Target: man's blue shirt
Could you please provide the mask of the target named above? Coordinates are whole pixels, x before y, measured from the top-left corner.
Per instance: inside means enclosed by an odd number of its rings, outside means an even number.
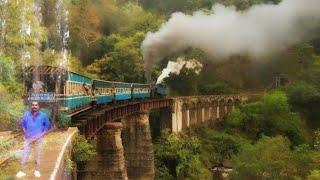
[[[39,138],[44,132],[48,131],[51,127],[51,125],[48,116],[44,113],[39,111],[34,117],[30,111],[27,111],[24,115],[22,119],[21,118],[20,126],[25,132],[25,137],[28,138]]]

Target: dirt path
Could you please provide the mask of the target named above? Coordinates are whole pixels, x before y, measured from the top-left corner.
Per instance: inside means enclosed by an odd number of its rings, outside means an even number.
[[[19,171],[20,167],[20,163],[22,155],[22,146],[20,150],[16,150],[12,157],[6,162],[0,166],[0,179],[34,179],[49,180],[57,166],[57,161],[66,159],[66,157],[61,157],[61,152],[65,147],[68,142],[66,141],[78,130],[75,128],[70,128],[65,131],[60,131],[52,132],[48,134],[44,137],[43,148],[41,156],[41,163],[40,167],[41,177],[39,178],[34,177],[35,159],[34,154],[34,149],[36,148],[36,144],[32,144],[32,149],[30,154],[28,164],[26,168],[26,172],[27,176],[24,178],[16,178],[15,175]]]

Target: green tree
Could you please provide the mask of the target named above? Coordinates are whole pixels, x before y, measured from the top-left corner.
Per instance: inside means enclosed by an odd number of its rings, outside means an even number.
[[[301,65],[305,68],[307,68],[311,66],[314,62],[314,47],[308,44],[307,44],[303,43],[305,44],[300,44],[300,46],[298,48],[298,57],[299,55]]]
[[[162,164],[162,169],[167,167],[172,177],[179,179],[207,179],[212,178],[210,172],[204,168],[200,161],[199,157],[201,150],[201,143],[197,138],[193,137],[188,137],[181,134],[179,135],[166,133],[160,143],[155,146],[155,157],[159,162],[156,164]]]
[[[164,79],[165,84],[167,84],[170,89],[170,94],[175,95],[184,95],[182,96],[191,95],[196,95],[198,91],[197,83],[199,76],[193,71],[195,70],[188,69],[184,67],[183,67],[180,72],[180,74],[170,74],[170,76],[169,77]]]
[[[218,167],[222,166],[225,161],[229,160],[235,155],[240,152],[242,146],[247,143],[245,140],[239,137],[235,136],[222,132],[216,132],[213,130],[211,130],[202,137],[201,136],[202,142],[202,146],[203,146],[201,154],[201,160],[205,165],[207,168],[211,169],[218,166]]]
[[[94,42],[98,40],[101,36],[101,18],[99,14],[98,8],[91,2],[86,0],[82,0],[80,1],[72,1],[69,11],[70,11],[70,17],[69,15],[70,21],[69,25],[70,27],[70,48],[73,54],[75,54],[78,58],[82,59],[85,65],[90,62],[85,62],[84,59],[87,60],[89,52],[88,51],[88,47]]]
[[[23,1],[7,1],[7,3],[3,3],[1,8],[5,13],[4,19],[6,23],[1,27],[3,39],[1,50],[4,54],[14,60],[17,64],[17,66],[21,66],[26,63],[31,64],[34,62],[39,62],[39,52],[38,48],[40,47],[41,43],[46,37],[45,31],[39,22],[34,12],[33,1],[31,0],[27,0]],[[21,61],[26,59],[22,57],[27,50],[30,54],[29,63]]]
[[[234,156],[232,160],[233,164],[233,170],[231,174],[232,179],[293,179],[300,178],[304,179],[308,176],[309,172],[315,165],[314,161],[312,158],[312,153],[306,144],[298,147],[293,151],[290,150],[290,145],[289,141],[285,138],[281,136],[277,136],[272,138],[264,136],[257,143],[253,145],[246,145],[243,149],[238,155]]]
[[[261,100],[243,105],[239,110],[232,112],[228,118],[227,123],[234,126],[242,131],[252,138],[257,139],[263,135],[274,136],[278,135],[282,135],[288,137],[294,146],[307,142],[306,134],[301,127],[303,126],[297,114],[290,111],[290,109],[286,95],[282,92],[275,92],[275,93],[268,95]]]
[[[20,99],[16,98],[13,97],[15,96],[10,95],[6,88],[0,82],[0,100],[1,98],[0,105],[0,130],[3,131],[13,130],[17,128],[18,126],[18,122],[23,113],[24,109],[24,107]]]
[[[129,82],[143,82],[144,78],[143,63],[139,48],[141,43],[144,38],[144,32],[138,32],[131,37],[124,37],[117,35],[110,36],[105,40],[109,43],[107,49],[109,50],[104,57],[100,59],[95,61],[95,62],[86,68],[90,74],[90,72],[103,79],[116,81]]]
[[[320,114],[318,110],[317,110],[320,106],[320,89],[313,85],[303,82],[299,82],[290,86],[287,91],[288,96],[289,100],[289,103],[305,117],[310,128],[317,128],[320,126],[319,117],[320,119]],[[312,82],[312,80],[311,80],[307,82]]]

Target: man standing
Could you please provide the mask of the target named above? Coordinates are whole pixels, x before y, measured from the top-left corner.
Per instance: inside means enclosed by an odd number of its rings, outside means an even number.
[[[21,162],[21,170],[17,173],[16,177],[22,177],[26,176],[25,169],[26,165],[28,161],[28,157],[30,153],[31,148],[30,143],[34,141],[36,142],[37,146],[37,152],[35,156],[36,165],[35,168],[34,174],[36,177],[40,177],[41,175],[39,171],[40,161],[43,142],[43,137],[44,133],[50,129],[51,125],[48,116],[44,113],[39,111],[40,107],[39,108],[39,103],[35,101],[34,100],[31,104],[31,110],[26,112],[25,113],[20,122],[20,126],[23,130],[25,134],[25,137],[23,154]]]

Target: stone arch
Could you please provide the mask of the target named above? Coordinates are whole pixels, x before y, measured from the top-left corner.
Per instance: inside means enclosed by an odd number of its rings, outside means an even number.
[[[203,111],[202,113],[204,105],[204,104],[202,100],[200,100],[199,102],[198,100],[196,111],[197,120],[197,124],[200,124],[203,120]]]
[[[219,106],[218,104],[219,108],[219,118],[220,120],[224,118],[226,114],[226,109],[225,108],[226,104],[225,99],[224,100],[223,98],[219,100]]]
[[[237,99],[234,100],[234,105],[237,109],[241,104],[241,100],[237,98]]]
[[[187,104],[189,109],[193,109],[197,108],[197,103],[195,102],[190,102]]]
[[[211,118],[212,120],[216,120],[218,117],[217,118],[218,112],[217,113],[218,104],[218,100],[217,99],[213,99],[211,102]]]
[[[227,104],[227,113],[230,113],[233,109],[234,104],[232,99],[228,99],[227,102],[226,106]]]
[[[211,100],[210,98],[206,98],[204,102],[203,100],[204,105],[203,103],[203,117],[204,119],[202,120],[207,121],[211,119]]]
[[[189,120],[190,125],[196,124],[197,122],[197,103],[195,102],[193,102],[189,104],[189,119],[190,121]]]
[[[187,103],[183,103],[182,107],[182,111],[188,110],[189,109],[189,105]]]

